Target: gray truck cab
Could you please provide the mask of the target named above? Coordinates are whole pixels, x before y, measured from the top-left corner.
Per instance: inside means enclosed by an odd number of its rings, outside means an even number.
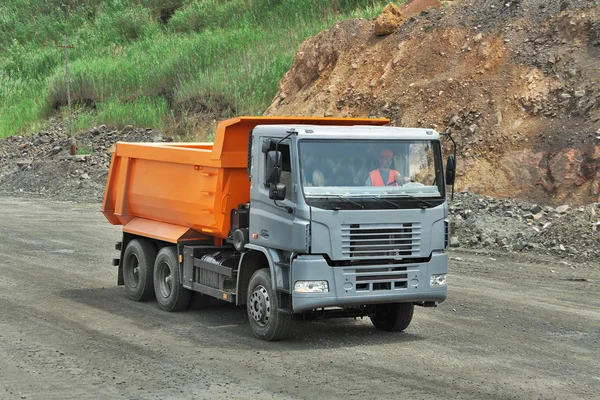
[[[248,242],[242,259],[255,252],[261,253],[268,262],[274,297],[267,303],[262,286],[257,292],[250,284],[247,295],[249,315],[253,328],[265,328],[266,305],[276,305],[282,319],[297,313],[339,316],[370,316],[377,328],[402,331],[410,322],[414,305],[433,306],[446,299],[447,248],[449,235],[448,211],[440,134],[430,129],[359,126],[262,125],[254,128],[250,139],[249,172],[251,183]],[[273,324],[277,316],[272,312],[270,316]]]

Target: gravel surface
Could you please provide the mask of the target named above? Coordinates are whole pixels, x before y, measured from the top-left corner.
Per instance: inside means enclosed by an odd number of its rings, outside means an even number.
[[[256,398],[265,399],[380,398],[451,399],[593,399],[600,390],[600,300],[600,271],[589,263],[579,263],[575,269],[550,257],[532,257],[502,253],[451,251],[448,300],[435,309],[416,309],[414,321],[405,333],[393,334],[376,331],[367,320],[336,320],[296,323],[288,341],[271,343],[254,339],[246,319],[245,309],[222,305],[179,313],[163,313],[155,303],[137,303],[127,300],[124,289],[116,286],[116,268],[108,266],[121,230],[108,224],[99,212],[100,204],[28,200],[0,196],[0,347],[0,399],[180,399]]]

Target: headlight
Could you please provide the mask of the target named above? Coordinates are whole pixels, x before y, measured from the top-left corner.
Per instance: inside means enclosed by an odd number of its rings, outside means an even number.
[[[430,278],[430,287],[435,287],[446,286],[446,275],[448,274],[432,274]]]
[[[328,283],[327,281],[296,281],[294,285],[294,291],[297,293],[324,293],[329,292]]]

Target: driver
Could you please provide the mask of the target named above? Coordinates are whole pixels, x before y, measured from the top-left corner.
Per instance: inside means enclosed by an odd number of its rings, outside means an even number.
[[[379,168],[374,170],[369,173],[369,177],[365,183],[366,186],[397,186],[405,183],[406,179],[402,177],[398,171],[390,169],[391,164],[393,160],[393,152],[388,149],[381,149],[379,156]]]

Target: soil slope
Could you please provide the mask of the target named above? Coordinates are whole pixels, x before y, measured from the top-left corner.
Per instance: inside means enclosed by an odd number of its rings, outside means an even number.
[[[513,198],[557,205],[567,203],[573,205],[600,202],[600,115],[600,5],[594,0],[565,1],[553,0],[479,0],[450,2],[439,9],[430,8],[408,18],[396,33],[385,36],[374,35],[374,21],[350,20],[336,24],[333,28],[310,38],[301,45],[292,67],[281,82],[278,94],[267,111],[266,115],[382,116],[390,118],[393,126],[433,127],[441,132],[451,132],[459,145],[458,188],[495,197]]]

